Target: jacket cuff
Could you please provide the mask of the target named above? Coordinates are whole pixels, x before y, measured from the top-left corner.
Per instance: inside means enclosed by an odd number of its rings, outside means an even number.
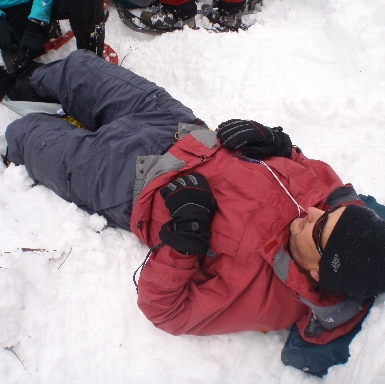
[[[37,2],[39,1],[33,2],[33,3],[30,15],[29,15],[28,19],[32,18],[38,20],[48,23],[50,23],[51,12],[52,10],[53,0],[47,0],[43,3],[46,5],[42,6],[42,2]]]

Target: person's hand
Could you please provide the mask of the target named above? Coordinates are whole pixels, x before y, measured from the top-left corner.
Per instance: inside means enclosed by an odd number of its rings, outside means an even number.
[[[172,220],[162,226],[160,233],[161,240],[179,252],[186,254],[206,255],[209,250],[210,226],[211,221],[217,208],[217,204],[207,181],[203,175],[196,173],[191,173],[187,176],[183,176],[169,183],[167,187],[162,188],[160,192],[171,215]]]
[[[28,62],[40,56],[45,53],[44,38],[44,27],[38,23],[30,20],[25,31],[22,39],[20,45],[20,53]]]
[[[282,127],[270,128],[265,126],[257,122],[248,120],[233,119],[222,123],[218,127],[217,136],[223,146],[231,150],[240,150],[246,156],[255,159],[263,159],[270,156],[291,157],[292,144],[289,136],[283,132]]]
[[[14,50],[16,49],[14,48],[19,46],[20,41],[16,33],[12,27],[10,26],[6,20],[1,18],[0,21],[0,49],[5,50],[12,52],[16,51]]]

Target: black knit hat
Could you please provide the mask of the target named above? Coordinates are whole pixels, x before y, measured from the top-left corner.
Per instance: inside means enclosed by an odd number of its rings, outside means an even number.
[[[353,204],[347,206],[335,226],[328,240],[320,261],[320,286],[334,293],[345,294],[355,297],[362,298],[370,297],[385,291],[385,221],[379,218],[373,210]]]

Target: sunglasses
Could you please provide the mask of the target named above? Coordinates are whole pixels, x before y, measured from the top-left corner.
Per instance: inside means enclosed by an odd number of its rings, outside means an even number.
[[[338,205],[324,212],[324,214],[318,219],[313,228],[312,235],[314,241],[318,252],[322,256],[324,250],[323,249],[321,243],[321,235],[324,228],[326,224],[327,220],[329,214],[335,211],[343,205]]]

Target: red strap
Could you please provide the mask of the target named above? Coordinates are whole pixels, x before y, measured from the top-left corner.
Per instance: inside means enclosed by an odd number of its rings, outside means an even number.
[[[69,30],[69,31],[58,38],[51,41],[49,41],[45,42],[45,47],[47,52],[48,51],[52,49],[56,50],[60,48],[62,46],[74,36],[74,34],[72,30]]]
[[[106,44],[104,44],[104,48],[102,58],[107,61],[108,61],[113,64],[119,64],[119,59],[117,54],[114,50],[113,48]]]
[[[50,49],[56,50],[63,46],[66,42],[70,40],[74,35],[72,30],[69,30],[69,31],[60,37],[51,41],[45,42],[45,45],[46,51],[52,50]],[[106,44],[104,44],[104,49],[102,57],[104,60],[108,61],[113,64],[119,64],[119,59],[117,54],[113,48]]]

